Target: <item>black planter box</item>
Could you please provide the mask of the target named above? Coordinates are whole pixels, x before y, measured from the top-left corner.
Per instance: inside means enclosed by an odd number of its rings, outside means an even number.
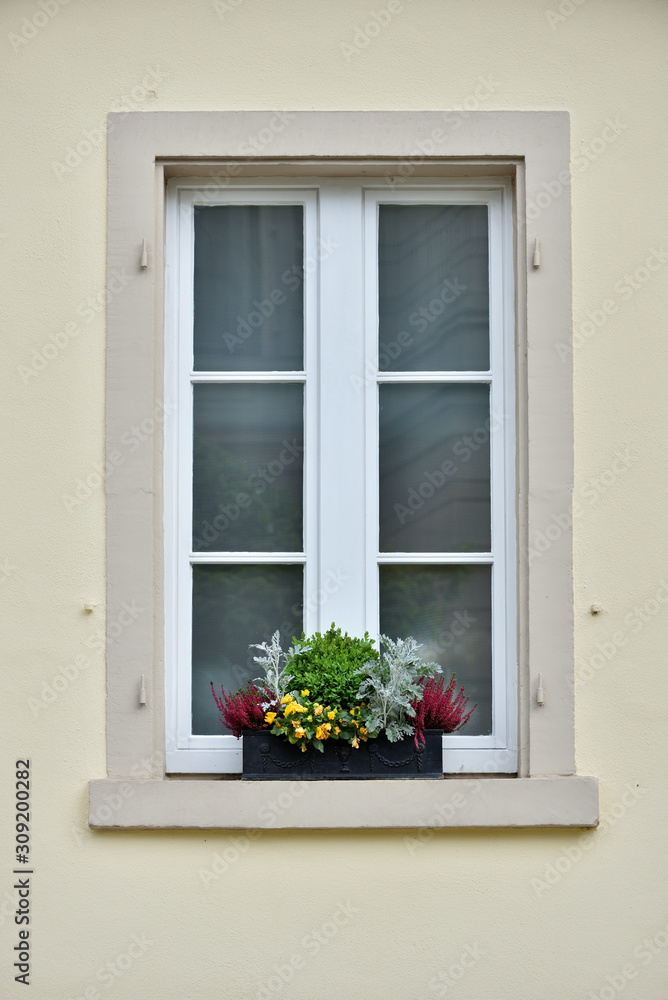
[[[345,742],[333,740],[325,743],[323,753],[310,746],[304,753],[299,747],[265,730],[243,730],[243,780],[337,780],[392,779],[439,779],[443,777],[442,751],[442,732],[438,730],[425,730],[425,742],[416,748],[413,735],[391,744],[384,735],[360,744],[359,748],[353,748]]]

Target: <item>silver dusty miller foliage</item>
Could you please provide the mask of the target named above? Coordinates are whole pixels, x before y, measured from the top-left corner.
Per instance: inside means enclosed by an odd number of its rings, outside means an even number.
[[[380,661],[369,661],[365,666],[366,677],[359,686],[358,697],[368,704],[367,727],[371,733],[384,730],[389,741],[394,742],[413,733],[413,727],[409,720],[416,715],[411,703],[422,696],[423,689],[419,682],[423,678],[428,678],[442,672],[439,664],[422,662],[417,651],[422,647],[411,637],[394,641],[382,634],[383,653]]]
[[[265,677],[256,679],[257,683],[263,684],[272,694],[274,698],[263,705],[264,709],[270,707],[274,704],[274,700],[280,702],[283,697],[290,689],[291,675],[289,669],[292,659],[302,650],[302,644],[296,643],[287,653],[283,652],[280,642],[280,633],[278,629],[272,634],[271,643],[251,644],[250,648],[255,648],[267,654],[263,656],[253,656],[254,661],[264,668]],[[280,665],[283,658],[284,663]]]

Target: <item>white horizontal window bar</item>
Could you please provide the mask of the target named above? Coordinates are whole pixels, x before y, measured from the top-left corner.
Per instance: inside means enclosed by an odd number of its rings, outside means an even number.
[[[492,384],[492,372],[435,372],[431,371],[425,372],[385,372],[379,369],[377,376],[378,382],[388,382],[411,383],[415,382],[438,383],[469,383],[473,382]]]
[[[235,372],[201,372],[191,373],[190,378],[192,383],[245,382],[305,382],[307,377],[306,372],[284,372],[280,371],[272,372],[253,372],[237,371]]]
[[[190,562],[195,565],[208,563],[219,564],[302,564],[306,562],[306,553],[267,553],[245,552],[209,552],[207,553],[195,553],[190,555]]]
[[[379,553],[377,557],[378,562],[382,564],[397,564],[408,563],[465,565],[470,564],[480,564],[485,565],[494,563],[494,557],[492,553]]]

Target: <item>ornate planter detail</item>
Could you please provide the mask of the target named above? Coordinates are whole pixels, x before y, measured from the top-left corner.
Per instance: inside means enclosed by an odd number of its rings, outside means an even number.
[[[443,777],[442,754],[442,730],[425,730],[425,744],[419,743],[417,749],[413,735],[391,744],[384,735],[364,743],[355,749],[343,741],[327,741],[322,753],[310,746],[304,753],[301,748],[264,730],[243,730],[243,780],[344,780],[387,779],[439,779]]]

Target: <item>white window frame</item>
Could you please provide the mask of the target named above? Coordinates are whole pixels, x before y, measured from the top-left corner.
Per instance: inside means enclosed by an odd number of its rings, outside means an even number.
[[[484,736],[452,735],[443,737],[443,772],[517,772],[517,714],[514,357],[513,195],[510,178],[420,178],[396,190],[359,178],[315,178],[306,184],[287,177],[239,179],[215,192],[204,178],[173,179],[167,184],[166,253],[165,398],[177,416],[165,430],[165,666],[167,715],[166,770],[172,773],[241,773],[241,742],[229,734],[195,735],[191,734],[191,565],[300,564],[304,566],[304,627],[307,634],[326,628],[331,619],[354,634],[379,634],[378,565],[490,565],[492,569],[492,734]],[[484,384],[490,385],[491,443],[492,545],[489,553],[451,554],[378,554],[378,386],[387,383]],[[269,383],[305,383],[304,553],[192,553],[192,385],[206,383]],[[489,263],[490,367],[488,372],[383,372],[378,366],[377,226],[380,204],[486,205],[489,215]],[[304,289],[305,349],[304,372],[193,372],[194,207],[231,204],[300,204],[304,210]],[[333,571],[347,580],[345,587],[327,596],[326,604],[313,600]],[[322,254],[320,245],[342,249]],[[345,303],[341,303],[340,288],[346,288]]]

